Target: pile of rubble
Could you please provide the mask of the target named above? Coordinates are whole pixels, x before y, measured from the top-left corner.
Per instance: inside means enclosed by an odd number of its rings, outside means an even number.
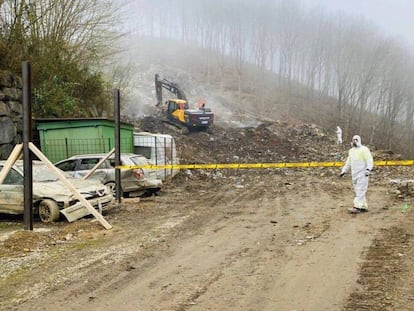
[[[330,133],[314,124],[299,123],[295,124],[279,121],[270,122],[266,121],[255,127],[228,127],[215,124],[211,132],[193,132],[183,136],[178,129],[154,117],[147,117],[136,122],[135,126],[141,130],[172,135],[175,139],[180,159],[180,163],[184,164],[239,163],[274,163],[344,161],[348,150],[337,145],[335,132]],[[177,177],[205,179],[225,179],[233,176],[241,176],[242,171],[216,170],[193,170],[191,171],[181,171]],[[318,175],[337,174],[338,168],[326,168],[322,170],[313,169],[308,173]],[[271,174],[278,173],[285,174],[290,173],[285,169],[268,169],[261,171],[261,174]],[[248,174],[252,177],[258,174],[253,170],[243,170],[243,175]]]
[[[264,122],[256,127],[223,127],[215,125],[211,133],[205,132],[194,132],[184,135],[175,127],[168,124],[155,117],[146,117],[135,122],[135,126],[144,131],[174,135],[182,164],[183,163],[265,163],[345,161],[349,147],[345,143],[341,145],[336,145],[336,134],[314,124],[303,123],[295,124],[280,121]],[[376,150],[372,147],[372,152],[375,160],[400,160],[402,156],[387,150]]]
[[[335,147],[335,141],[327,133],[313,125],[290,126],[279,122],[262,124],[256,127],[236,128],[215,128],[213,134],[201,133],[195,133],[182,138],[184,145],[183,150],[187,150],[185,157],[192,161],[199,162],[233,163],[231,162],[246,163],[302,162],[311,161],[325,161],[334,160],[330,157],[328,160],[326,155],[330,155]],[[191,150],[190,154],[187,152]]]
[[[302,123],[293,124],[281,121],[263,122],[258,127],[223,127],[215,125],[212,132],[195,132],[184,135],[176,128],[163,122],[158,117],[147,117],[140,120],[135,125],[143,131],[168,134],[175,137],[181,164],[206,163],[257,163],[312,162],[342,162],[346,160],[349,147],[346,143],[340,145],[336,145],[336,134],[314,124]],[[407,181],[412,174],[412,167],[384,166],[374,169],[372,182],[388,183],[397,177]],[[375,161],[388,160],[401,160],[401,156],[388,150],[376,150],[372,147],[373,156]],[[338,175],[338,167],[316,170],[312,169],[309,173],[319,175]],[[208,178],[227,175],[219,171],[205,172],[192,172],[195,176]],[[414,195],[414,187],[404,184],[400,190],[396,190],[399,196]]]
[[[226,128],[215,125],[212,133],[202,132],[194,132],[183,136],[178,130],[154,117],[145,117],[135,125],[144,131],[174,135],[182,163],[256,163],[261,162],[266,163],[273,162],[339,161],[344,157],[341,150],[335,144],[335,135],[313,124],[307,124],[291,125],[285,122],[276,121],[263,123],[256,127],[232,128]]]

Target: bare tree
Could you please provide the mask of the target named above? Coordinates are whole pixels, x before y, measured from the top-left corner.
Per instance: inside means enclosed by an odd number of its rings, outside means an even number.
[[[176,0],[173,7],[163,9],[174,14],[174,19],[164,12],[157,12],[166,4],[165,0],[156,0],[152,2],[145,2],[147,6],[146,11],[159,15],[154,24],[156,29],[163,27],[171,29],[181,29],[179,37],[173,31],[165,32],[168,38],[182,40],[183,48],[187,45],[196,45],[205,50],[202,61],[208,81],[212,81],[211,76],[220,77],[220,84],[223,90],[226,63],[225,59],[232,58],[235,68],[227,67],[228,71],[236,77],[239,101],[241,101],[243,92],[247,90],[247,84],[243,85],[244,81],[249,81],[249,91],[256,91],[259,106],[265,106],[265,96],[273,90],[269,90],[263,77],[268,72],[277,74],[277,79],[272,84],[279,91],[284,90],[285,94],[292,94],[303,86],[307,87],[306,99],[309,107],[309,102],[330,101],[336,115],[332,122],[340,124],[345,128],[345,136],[352,132],[363,132],[370,137],[370,142],[382,144],[381,138],[384,133],[389,143],[402,125],[408,130],[406,137],[412,137],[414,96],[405,77],[413,77],[414,67],[402,64],[411,64],[408,51],[397,42],[389,41],[371,25],[361,18],[353,18],[341,15],[329,16],[320,10],[306,11],[299,0],[260,0],[253,2],[245,0],[201,0],[196,2],[188,0]],[[246,79],[247,65],[256,65],[259,78]],[[289,111],[291,98],[286,95],[285,105]],[[313,97],[318,92],[319,98]]]
[[[238,4],[234,3],[231,8],[232,13],[231,20],[229,20],[229,39],[231,46],[230,50],[230,54],[234,57],[235,66],[238,80],[238,101],[240,105],[241,103],[242,81],[243,69],[246,58],[246,53],[247,39],[249,31],[248,25],[246,22],[250,16],[248,14],[248,8],[245,1],[241,2],[243,3]]]

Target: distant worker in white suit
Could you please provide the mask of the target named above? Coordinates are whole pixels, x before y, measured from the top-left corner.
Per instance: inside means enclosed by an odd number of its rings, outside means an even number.
[[[338,125],[336,130],[337,138],[337,144],[342,144],[343,140],[342,142],[342,131],[340,127]]]
[[[346,162],[341,171],[340,176],[341,177],[351,169],[352,178],[352,182],[355,194],[355,197],[353,203],[353,208],[348,209],[349,212],[354,213],[366,212],[368,207],[366,199],[366,193],[368,188],[369,176],[374,164],[372,155],[368,147],[362,145],[361,141],[361,137],[358,135],[354,135],[352,139],[351,148],[348,155]]]

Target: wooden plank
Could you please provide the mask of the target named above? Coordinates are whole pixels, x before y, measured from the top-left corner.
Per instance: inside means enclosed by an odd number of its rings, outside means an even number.
[[[89,211],[102,225],[106,229],[111,229],[112,227],[104,218],[102,215],[98,213],[95,209],[78,191],[66,178],[43,154],[34,144],[30,142],[29,145],[30,150],[44,163],[51,169],[52,169],[63,183],[73,192],[75,196]]]
[[[11,168],[14,164],[20,157],[22,154],[23,144],[16,144],[12,152],[9,156],[3,168],[0,173],[0,183],[1,185],[9,172]]]
[[[82,179],[85,180],[91,176],[102,163],[106,160],[115,152],[115,148],[113,148],[109,153],[94,166]]]

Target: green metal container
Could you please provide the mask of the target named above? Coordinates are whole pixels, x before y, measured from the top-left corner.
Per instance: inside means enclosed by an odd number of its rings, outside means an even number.
[[[84,118],[80,119],[36,119],[35,122],[39,136],[40,148],[43,153],[53,163],[71,156],[80,154],[103,153],[109,152],[115,145],[114,137],[115,137],[114,121],[102,118]],[[120,141],[122,153],[129,153],[133,152],[133,136],[134,126],[127,123],[121,122],[120,127]]]

